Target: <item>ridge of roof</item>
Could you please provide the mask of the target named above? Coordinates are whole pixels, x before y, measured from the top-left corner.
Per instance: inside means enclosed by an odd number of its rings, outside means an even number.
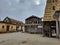
[[[20,21],[13,19],[9,17],[5,17],[8,18],[9,18],[11,22],[19,23],[24,24],[22,21]]]
[[[33,15],[31,17],[30,15],[27,19],[26,17],[26,20],[32,17],[35,17],[41,19],[40,17]]]

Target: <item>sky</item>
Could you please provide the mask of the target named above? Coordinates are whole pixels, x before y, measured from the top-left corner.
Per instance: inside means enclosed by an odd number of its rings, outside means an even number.
[[[24,21],[25,19],[30,16],[34,15],[39,17],[43,17],[44,15],[45,6],[46,4],[46,0],[0,0],[0,18],[2,21],[5,17],[9,16],[8,17],[21,21],[25,22]]]

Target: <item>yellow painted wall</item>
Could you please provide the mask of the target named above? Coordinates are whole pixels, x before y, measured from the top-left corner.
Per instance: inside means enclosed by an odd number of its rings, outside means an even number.
[[[21,26],[19,26],[18,30],[21,30]]]
[[[4,23],[0,23],[0,32],[6,32],[6,27]],[[1,27],[4,25],[4,28]]]
[[[16,25],[10,25],[10,27],[9,31],[16,31]]]
[[[23,32],[25,32],[25,26],[22,27]]]
[[[20,30],[24,31],[25,30],[25,26],[24,25],[20,25],[19,27],[19,31]]]
[[[7,26],[9,26],[9,31],[16,31],[16,25],[9,24],[1,23],[0,24],[0,32],[7,32]],[[18,29],[24,31],[25,31],[25,26],[24,25],[20,25]],[[1,27],[4,26],[4,28]]]
[[[23,25],[21,25],[21,29],[24,33],[25,31],[25,26]]]
[[[16,25],[9,24],[1,23],[0,24],[0,32],[6,32],[7,30],[7,24],[9,27],[9,31],[16,31]],[[1,27],[4,26],[4,28]],[[11,28],[12,27],[14,28]]]

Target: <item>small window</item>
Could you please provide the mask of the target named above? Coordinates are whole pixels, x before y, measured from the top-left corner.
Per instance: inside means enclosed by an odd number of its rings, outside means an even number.
[[[11,30],[13,27],[12,25]]]
[[[4,25],[1,27],[4,28]]]
[[[53,0],[53,4],[55,1],[56,0]]]
[[[55,6],[53,6],[53,10],[55,10]]]
[[[56,3],[58,0],[55,0]]]
[[[59,1],[57,0],[53,0],[53,3]]]

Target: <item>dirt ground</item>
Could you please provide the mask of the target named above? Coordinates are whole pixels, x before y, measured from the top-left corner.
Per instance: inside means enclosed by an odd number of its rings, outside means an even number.
[[[18,32],[14,32],[16,33],[10,33],[0,34],[0,45],[60,45],[60,39],[53,38],[43,37],[41,36],[43,35],[37,34],[31,34]]]

